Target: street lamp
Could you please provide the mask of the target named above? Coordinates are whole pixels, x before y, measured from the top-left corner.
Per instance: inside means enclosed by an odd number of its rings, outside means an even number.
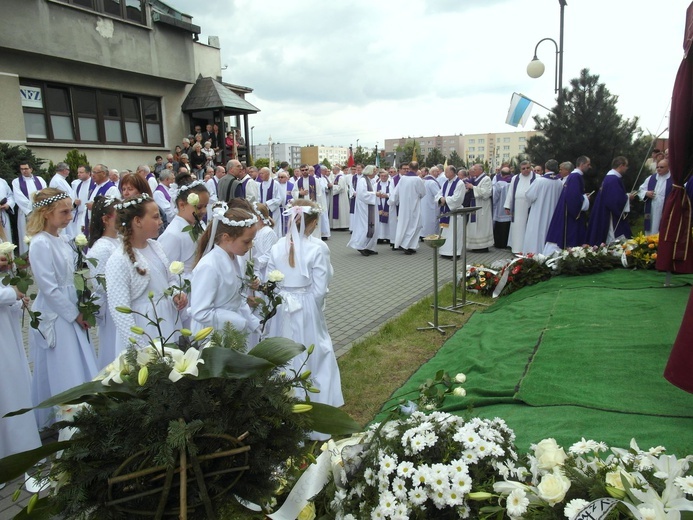
[[[254,141],[254,130],[255,126],[251,126],[251,135],[250,150],[254,160],[255,158],[255,151],[253,147]]]
[[[555,91],[558,95],[558,101],[561,105],[563,98],[562,86],[563,70],[563,54],[564,50],[563,46],[564,36],[564,9],[567,4],[566,0],[558,0],[560,5],[560,23],[559,44],[551,38],[543,38],[536,44],[533,58],[527,67],[527,74],[532,78],[539,78],[545,72],[545,65],[537,58],[537,50],[539,45],[544,41],[549,41],[553,42],[556,48]]]

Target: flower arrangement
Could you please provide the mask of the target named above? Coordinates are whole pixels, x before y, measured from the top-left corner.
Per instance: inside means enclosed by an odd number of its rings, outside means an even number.
[[[264,333],[266,323],[276,314],[277,308],[283,301],[278,292],[278,286],[284,279],[284,274],[278,270],[274,270],[268,273],[268,278],[266,283],[260,285],[258,289],[265,297],[258,299],[259,308],[261,315],[261,329]]]
[[[600,272],[614,268],[612,260],[613,256],[606,245],[603,244],[599,246],[591,246],[587,245],[572,247],[556,252],[547,262],[557,274],[572,276],[576,276]]]
[[[490,269],[482,265],[472,265],[467,268],[466,277],[466,283],[468,291],[484,295],[491,295],[495,288],[498,271]]]
[[[39,330],[41,312],[31,310],[28,304],[37,297],[36,293],[29,294],[29,289],[34,283],[29,267],[28,253],[16,257],[13,253],[17,246],[10,242],[0,242],[0,255],[6,259],[6,266],[0,269],[1,278],[2,285],[15,287],[17,291],[26,296],[22,300],[22,328],[24,325],[24,318],[25,314],[29,314],[30,326],[38,331],[43,337],[43,333]]]
[[[199,213],[199,207],[200,199],[198,193],[192,192],[187,195],[186,200],[187,204],[191,205],[194,209],[193,213],[194,223],[182,228],[182,232],[188,232],[193,242],[197,242],[199,238],[204,232],[204,228]],[[201,181],[194,181],[193,183],[180,187],[179,192],[188,190],[193,187],[205,184]]]
[[[508,295],[523,287],[547,280],[551,277],[551,268],[545,263],[545,257],[538,255],[535,259],[534,255],[528,255],[517,259],[508,264],[500,271],[496,277],[496,288],[493,295]]]
[[[618,242],[612,247],[613,255],[621,258],[621,261],[624,267],[630,267],[642,269],[650,269],[654,268],[656,262],[659,238],[659,234],[645,236],[642,232],[636,236],[621,243]]]
[[[228,504],[270,504],[282,476],[277,471],[289,458],[300,459],[309,448],[304,445],[309,431],[337,434],[353,433],[361,427],[337,408],[296,398],[314,390],[305,367],[289,373],[281,367],[306,348],[282,337],[263,340],[248,353],[242,353],[245,336],[227,325],[223,332],[180,330],[188,344],[178,348],[159,336],[142,349],[132,346],[101,372],[97,379],[66,391],[40,404],[41,408],[69,404],[72,410],[54,427],[75,433],[70,438],[0,460],[0,482],[11,481],[43,458],[61,452],[36,478],[50,489],[46,497],[33,496],[22,514],[31,512],[71,519],[130,518],[139,516],[211,519]],[[143,334],[143,330],[133,327],[133,335]]]

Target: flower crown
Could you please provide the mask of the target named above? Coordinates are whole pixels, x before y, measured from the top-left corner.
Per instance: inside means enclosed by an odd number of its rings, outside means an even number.
[[[144,203],[145,201],[152,200],[148,194],[144,193],[139,195],[136,199],[129,200],[126,202],[119,203],[114,206],[116,210],[122,210],[132,206]]]
[[[194,187],[199,186],[205,186],[205,182],[199,179],[194,181],[189,184],[181,186],[178,189],[178,193],[180,193],[188,190]]]
[[[257,201],[253,201],[252,204],[254,211],[259,219],[266,225],[270,225],[270,221],[268,217],[265,217],[259,209]]]
[[[114,197],[110,196],[106,196],[103,205],[104,207],[108,207],[114,204],[117,199]]]
[[[34,203],[33,203],[31,208],[36,209],[47,206],[59,200],[70,198],[68,194],[61,192],[61,193]]]
[[[283,213],[284,216],[289,216],[296,215],[302,213],[306,215],[310,215],[315,214],[320,215],[323,211],[320,205],[316,204],[313,206],[305,206],[288,204],[286,208]]]
[[[226,217],[225,214],[228,210],[227,204],[222,202],[217,204],[212,211],[214,220],[219,221],[226,225],[233,227],[250,227],[258,222],[258,218],[254,214],[251,218],[243,220],[232,220]]]

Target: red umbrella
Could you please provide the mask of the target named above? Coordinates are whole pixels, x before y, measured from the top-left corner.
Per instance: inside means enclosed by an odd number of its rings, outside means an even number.
[[[693,1],[687,10],[684,44],[685,55],[678,72],[673,91],[670,121],[669,160],[670,170],[673,178],[674,188],[666,201],[661,225],[657,262],[657,269],[682,273],[693,273],[693,256],[691,234],[691,202],[683,187],[692,166],[690,154],[693,142],[693,55],[689,53],[693,40]],[[670,382],[688,392],[693,393],[693,292],[692,292],[684,315],[683,320],[663,376]]]

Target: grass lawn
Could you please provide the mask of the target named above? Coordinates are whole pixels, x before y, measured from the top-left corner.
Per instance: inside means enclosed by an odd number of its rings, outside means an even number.
[[[432,295],[415,304],[400,315],[386,323],[376,334],[366,337],[338,360],[345,403],[344,410],[363,426],[372,420],[395,390],[401,387],[418,368],[435,355],[444,342],[465,324],[475,310],[482,310],[484,306],[470,305],[460,309],[465,314],[459,314],[443,310],[439,311],[439,325],[453,324],[455,327],[446,328],[444,335],[434,330],[418,331],[416,327],[427,327],[429,321],[433,321]],[[448,306],[452,299],[452,284],[446,284],[439,293],[439,305]],[[467,299],[472,301],[490,304],[495,300],[471,293]],[[458,301],[461,295],[458,289]]]

